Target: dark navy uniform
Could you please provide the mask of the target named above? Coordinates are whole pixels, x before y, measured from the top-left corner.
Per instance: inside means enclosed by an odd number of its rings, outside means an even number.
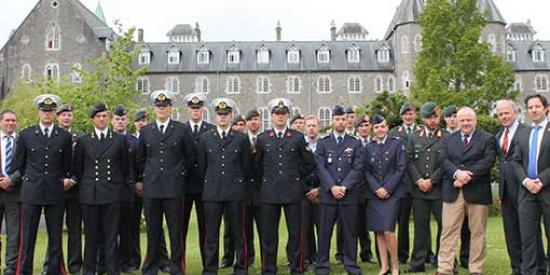
[[[259,135],[257,146],[256,170],[262,178],[260,199],[261,203],[262,232],[263,274],[273,274],[277,272],[276,266],[278,243],[278,226],[282,207],[284,209],[289,237],[289,248],[291,252],[290,266],[292,274],[303,274],[302,256],[301,229],[301,203],[305,194],[307,178],[315,168],[315,162],[312,154],[305,141],[303,134],[289,128],[279,137],[274,129],[266,131]]]
[[[316,270],[316,274],[329,274],[329,255],[331,239],[335,223],[339,219],[343,235],[343,250],[342,261],[348,274],[362,274],[357,264],[357,224],[359,191],[357,187],[361,181],[363,164],[362,149],[361,141],[347,134],[339,137],[340,141],[334,136],[337,135],[333,133],[318,142],[316,152],[317,167],[321,183],[319,211],[319,222],[318,251]],[[332,186],[346,186],[346,193],[344,198],[337,200],[332,194],[331,190]]]
[[[142,268],[143,274],[157,274],[161,264],[160,253],[163,215],[166,215],[169,234],[171,251],[170,255],[171,263],[170,270],[172,274],[182,274],[183,265],[181,227],[182,199],[186,173],[195,160],[195,154],[192,146],[194,143],[190,133],[182,123],[170,120],[163,134],[156,122],[151,123],[141,129],[137,154],[137,163],[139,172],[138,181],[143,181],[144,193],[144,206],[147,223],[147,234],[148,238],[147,251],[147,256]]]
[[[65,270],[62,257],[62,243],[63,211],[66,196],[64,190],[63,179],[69,178],[70,174],[72,149],[71,134],[55,125],[48,132],[49,137],[44,135],[40,126],[36,125],[28,128],[21,132],[17,141],[17,148],[14,161],[13,172],[22,177],[21,196],[22,206],[21,215],[22,227],[17,274],[33,274],[33,260],[37,231],[42,210],[44,207],[48,234],[48,243],[49,259],[48,274],[63,274]]]
[[[191,215],[191,211],[194,203],[195,207],[195,211],[198,229],[199,246],[201,253],[201,260],[204,268],[204,246],[203,241],[205,237],[205,225],[204,208],[202,200],[203,184],[197,169],[197,163],[194,164],[195,169],[190,170],[186,178],[186,185],[184,191],[183,204],[183,222],[184,242],[183,253],[185,253],[187,245],[186,237],[188,232]],[[195,150],[198,144],[200,137],[209,130],[216,127],[206,121],[202,121],[200,127],[197,125],[196,131],[189,121],[185,125],[192,134],[192,137],[195,144]]]
[[[127,139],[125,135],[120,135],[109,130],[103,138],[94,132],[86,135],[78,139],[75,151],[75,160],[73,168],[73,174],[79,187],[80,199],[84,219],[85,243],[83,274],[96,274],[96,270],[98,250],[98,241],[101,237],[105,258],[105,266],[107,274],[120,274],[118,238],[121,193],[126,191],[125,186],[128,182],[130,160]]]
[[[366,163],[364,171],[368,186],[367,199],[367,227],[369,231],[382,232],[394,232],[399,210],[399,204],[402,197],[406,195],[407,187],[402,183],[402,178],[406,168],[406,152],[404,143],[401,139],[387,136],[385,142],[380,143],[376,140],[371,141],[367,146],[365,152],[365,159]],[[389,199],[380,199],[374,192],[381,187],[385,188],[390,195]]]
[[[433,214],[438,226],[437,233],[436,256],[439,250],[439,243],[441,234],[442,210],[441,185],[441,172],[439,159],[440,145],[442,139],[447,133],[441,129],[437,129],[432,133],[424,128],[409,137],[407,146],[408,162],[408,173],[413,185],[411,192],[413,208],[414,224],[414,242],[409,271],[423,272],[425,269],[424,265],[431,249],[427,244],[431,245],[430,214]],[[417,182],[422,179],[431,180],[432,184],[432,189],[426,192],[421,191]]]
[[[204,274],[217,274],[218,266],[219,234],[222,215],[228,215],[226,221],[231,222],[232,233],[237,259],[234,269],[235,274],[247,274],[248,260],[244,222],[244,207],[243,202],[246,192],[246,184],[249,180],[251,171],[251,159],[250,142],[245,134],[228,129],[225,138],[219,135],[217,127],[207,131],[199,141],[197,161],[200,173],[204,175],[203,199],[206,217],[205,260]]]

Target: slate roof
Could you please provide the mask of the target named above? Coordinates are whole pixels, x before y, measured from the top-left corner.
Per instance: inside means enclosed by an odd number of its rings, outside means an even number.
[[[114,31],[104,22],[93,13],[83,4],[78,0],[67,1],[72,4],[76,11],[80,13],[80,14],[84,19],[87,25],[93,30],[95,35],[99,38],[107,38],[112,39],[115,35]]]
[[[528,24],[524,23],[511,23],[506,27],[506,31],[509,33],[520,33],[524,34],[525,33],[536,34],[536,32],[533,28],[533,27]]]
[[[183,43],[146,43],[145,48],[150,50],[152,54],[149,66],[149,73],[205,72],[250,72],[267,71],[271,72],[304,71],[393,71],[395,67],[393,54],[391,54],[390,62],[384,63],[377,63],[376,51],[384,45],[392,49],[388,42],[382,41],[268,41],[246,42],[205,42]],[[175,45],[181,51],[182,57],[178,65],[168,65],[167,58],[167,51]],[[330,50],[330,62],[326,64],[317,63],[317,50],[324,45]],[[270,51],[270,62],[266,64],[257,64],[257,51],[262,45]],[[346,50],[356,46],[360,51],[360,63],[347,63]],[[293,47],[300,49],[300,64],[288,64],[286,52]],[[202,47],[206,47],[210,53],[210,64],[197,64],[196,54]],[[240,64],[227,64],[227,52],[234,47],[240,51]]]
[[[550,71],[550,41],[509,41],[508,44],[512,46],[516,51],[516,61],[512,63],[517,71]],[[545,55],[544,62],[533,62],[532,55],[532,49],[538,44],[545,50],[544,53]]]
[[[368,34],[368,32],[361,24],[357,23],[345,23],[339,30],[337,33],[338,37],[339,36],[343,34],[347,34],[349,33],[356,34],[354,33]]]
[[[167,33],[167,36],[188,36],[196,34],[193,28],[190,24],[179,24],[175,26]]]

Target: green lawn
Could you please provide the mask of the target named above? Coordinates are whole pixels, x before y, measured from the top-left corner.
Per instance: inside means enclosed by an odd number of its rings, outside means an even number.
[[[488,253],[484,271],[485,274],[510,274],[509,262],[504,241],[502,222],[500,217],[489,218],[487,234]],[[201,273],[200,258],[197,236],[197,229],[194,223],[195,219],[192,217],[193,224],[190,227],[190,233],[188,237],[187,262],[188,267],[187,274],[193,275]],[[36,248],[34,274],[40,274],[43,257],[46,245],[46,232],[42,229],[39,233],[38,241]],[[278,258],[279,268],[279,274],[289,274],[288,267],[281,266],[287,261],[284,251],[286,241],[286,231],[283,227],[284,222],[284,218],[280,226],[280,237]],[[362,269],[364,274],[378,274],[379,269],[377,265],[360,263]],[[260,274],[259,263],[259,253],[256,253],[255,267],[250,270],[250,274]],[[333,274],[346,274],[342,265],[332,265]],[[142,233],[141,238],[142,254],[145,255],[146,235]],[[232,270],[229,268],[220,270],[219,274],[231,274]],[[2,234],[2,254],[5,250],[5,236]],[[331,261],[333,261],[335,247],[333,238],[333,242],[331,254]],[[430,266],[425,274],[432,274],[436,271]],[[468,274],[467,270],[461,268],[459,274]],[[312,266],[306,274],[314,274]],[[256,238],[256,250],[259,251],[258,242]],[[402,266],[402,271],[406,270],[407,266]],[[435,222],[432,226],[435,233]],[[411,237],[413,228],[411,223]]]

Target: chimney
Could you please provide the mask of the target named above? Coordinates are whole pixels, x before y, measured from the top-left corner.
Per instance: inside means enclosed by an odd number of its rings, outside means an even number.
[[[138,29],[138,42],[144,42],[144,30],[142,29]]]
[[[280,23],[280,21],[277,21],[276,34],[276,41],[280,41],[282,40],[282,36],[281,33],[282,29]]]
[[[528,19],[526,24],[531,27],[531,19]]]
[[[336,41],[336,24],[334,20],[332,20],[331,23],[330,31],[331,35],[331,41]]]
[[[195,28],[194,30],[197,38],[197,42],[201,42],[202,38],[201,37],[201,30],[200,30],[198,22],[196,22]]]

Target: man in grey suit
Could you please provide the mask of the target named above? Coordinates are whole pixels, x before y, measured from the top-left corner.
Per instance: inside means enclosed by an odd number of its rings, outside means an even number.
[[[548,107],[547,99],[538,93],[527,97],[525,101],[528,116],[532,123],[532,127],[527,127],[518,131],[512,158],[514,162],[514,172],[521,185],[518,196],[519,206],[518,211],[522,248],[521,274],[546,274],[545,262],[540,233],[541,216],[544,216],[544,225],[546,230],[550,230],[550,188],[547,187],[550,183],[550,130],[547,117]]]
[[[0,164],[1,173],[0,182],[0,227],[3,216],[5,216],[7,239],[5,258],[5,267],[2,274],[10,275],[16,272],[18,252],[20,209],[20,198],[19,200],[20,189],[19,184],[13,186],[11,183],[15,178],[7,173],[12,165],[15,148],[15,144],[17,120],[15,112],[11,110],[5,110],[0,113],[0,137],[1,135],[0,146],[1,157]]]
[[[511,156],[514,149],[514,142],[518,137],[517,133],[526,127],[518,121],[517,114],[517,109],[515,103],[510,100],[501,100],[496,103],[497,114],[502,127],[496,136],[497,144],[496,150],[499,163],[499,173],[500,177],[499,186],[499,198],[501,202],[502,215],[507,248],[513,275],[521,275],[520,268],[522,256],[521,251],[521,243],[519,222],[518,209],[518,192],[521,184],[517,179],[513,171],[513,165],[511,161]]]

